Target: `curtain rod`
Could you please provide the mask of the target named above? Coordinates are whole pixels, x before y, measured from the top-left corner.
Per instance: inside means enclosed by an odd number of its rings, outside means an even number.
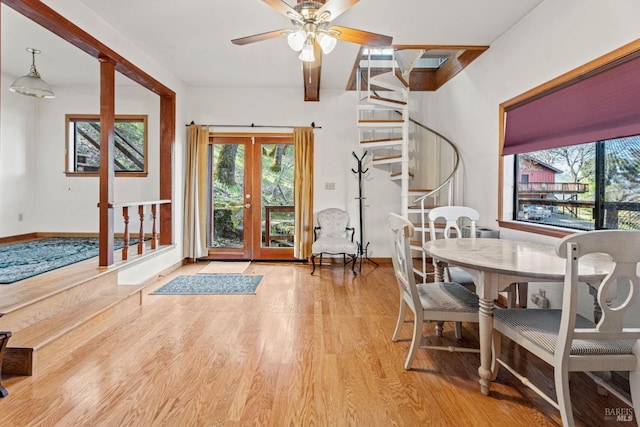
[[[213,125],[211,124],[202,126],[215,127],[233,127],[254,128],[293,128],[297,126],[271,125],[273,126],[265,125],[255,125],[253,122],[249,125],[225,125],[217,124]],[[315,124],[313,121],[310,126],[315,129],[322,129],[322,127]],[[193,120],[190,124],[184,125],[186,126],[195,125]]]

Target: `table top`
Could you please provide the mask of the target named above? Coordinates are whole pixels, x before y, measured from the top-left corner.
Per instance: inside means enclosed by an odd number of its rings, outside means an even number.
[[[554,280],[563,281],[565,273],[565,260],[556,255],[554,245],[504,239],[482,238],[461,238],[459,239],[443,239],[426,242],[424,246],[425,251],[433,257],[443,262],[472,269],[502,274],[517,275],[548,280]],[[612,267],[612,261],[610,257],[600,254],[589,254],[581,261],[579,272],[581,280],[587,281],[591,279],[601,280]]]

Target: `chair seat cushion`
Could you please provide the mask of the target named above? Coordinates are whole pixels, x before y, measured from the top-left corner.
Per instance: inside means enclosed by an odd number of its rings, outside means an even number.
[[[340,254],[340,253],[355,254],[357,250],[356,244],[345,238],[335,237],[329,238],[320,238],[313,243],[312,248],[312,253],[315,254],[323,253]]]
[[[477,295],[471,292],[461,285],[457,283],[443,282],[445,283],[429,283],[416,285],[422,305],[425,310],[443,310],[459,312],[473,312],[477,313],[479,309],[479,304]]]
[[[514,330],[520,335],[550,353],[554,355],[560,327],[561,310],[553,309],[499,309],[494,312],[494,328],[508,336],[508,329]],[[635,340],[583,340],[577,339],[572,342],[571,355],[626,354],[631,354]],[[596,324],[583,316],[577,315],[576,322],[576,328],[595,328]]]

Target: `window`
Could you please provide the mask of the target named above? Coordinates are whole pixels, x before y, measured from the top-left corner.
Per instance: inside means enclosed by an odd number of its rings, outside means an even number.
[[[526,153],[517,155],[515,165],[515,198],[514,220],[551,225],[580,230],[613,229],[640,230],[640,136],[633,136]]]
[[[499,200],[500,226],[558,237],[566,235],[568,230],[535,226],[541,224],[580,230],[607,229],[640,229],[640,167],[636,166],[640,159],[640,94],[640,40],[636,40],[501,104],[500,109],[500,144],[501,164],[500,184],[503,189]],[[512,162],[513,167],[504,167]],[[513,203],[505,202],[508,197]]]
[[[100,159],[100,121],[98,115],[66,115],[67,141],[67,155],[66,170],[67,174],[97,175],[99,171]],[[114,140],[115,144],[114,157],[114,169],[117,176],[145,176],[147,172],[146,162],[147,144],[147,116],[117,115],[115,119],[115,125]]]

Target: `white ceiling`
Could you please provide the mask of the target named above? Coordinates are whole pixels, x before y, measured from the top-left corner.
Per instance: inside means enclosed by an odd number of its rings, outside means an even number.
[[[80,0],[108,23],[164,66],[188,86],[247,88],[298,88],[302,91],[302,74],[297,54],[289,49],[284,38],[270,40],[244,46],[232,45],[232,39],[293,26],[289,20],[260,0],[108,0]],[[334,20],[334,24],[392,36],[394,44],[449,45],[489,45],[544,0],[362,0]],[[12,76],[28,73],[30,58],[25,47],[36,47],[44,52],[36,58],[37,67],[43,78],[52,85],[97,83],[99,66],[96,61],[3,5],[2,16],[2,70]],[[345,89],[360,46],[339,41],[334,51],[323,57],[321,89]],[[294,5],[295,0],[289,0],[287,4]]]

